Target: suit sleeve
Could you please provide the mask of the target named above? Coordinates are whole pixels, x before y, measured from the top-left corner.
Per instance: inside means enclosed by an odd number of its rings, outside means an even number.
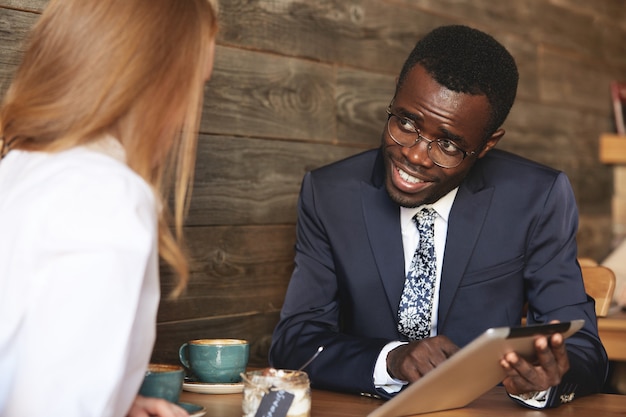
[[[329,243],[323,221],[317,211],[316,196],[312,177],[309,172],[304,178],[298,205],[297,235],[295,265],[282,310],[280,320],[274,332],[272,345],[270,351],[270,363],[276,368],[297,369],[321,346],[325,346],[323,352],[306,369],[314,387],[343,391],[376,393],[373,383],[373,372],[377,356],[388,340],[352,336],[341,331],[340,319],[341,315],[338,299],[338,282],[333,259],[333,249]]]
[[[606,376],[608,359],[604,348],[598,336],[597,323],[593,299],[585,294],[581,271],[576,259],[577,255],[576,235],[578,226],[578,213],[573,192],[565,174],[561,173],[556,179],[551,191],[545,200],[541,216],[531,233],[527,250],[525,279],[528,285],[527,294],[529,302],[528,323],[544,323],[555,320],[585,319],[585,326],[566,341],[567,350],[569,355],[570,369],[564,376],[560,384],[553,388],[547,400],[547,407],[554,407],[578,397],[601,391]]]

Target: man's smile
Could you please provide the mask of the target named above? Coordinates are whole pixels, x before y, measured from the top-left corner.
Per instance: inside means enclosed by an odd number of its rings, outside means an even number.
[[[433,184],[432,180],[424,177],[415,173],[411,173],[392,162],[391,177],[393,184],[399,191],[407,193],[415,193],[420,192]]]
[[[424,182],[424,181],[416,177],[412,176],[406,172],[399,168],[397,168],[399,174],[402,179],[408,182],[415,183],[420,183]]]

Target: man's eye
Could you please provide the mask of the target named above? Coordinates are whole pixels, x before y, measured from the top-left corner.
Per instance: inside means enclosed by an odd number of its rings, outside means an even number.
[[[437,143],[440,149],[444,152],[451,155],[456,154],[460,152],[459,148],[451,141],[446,139],[438,139]]]
[[[415,127],[412,122],[408,119],[404,118],[398,118],[398,122],[399,126],[403,131],[415,133],[417,131]]]

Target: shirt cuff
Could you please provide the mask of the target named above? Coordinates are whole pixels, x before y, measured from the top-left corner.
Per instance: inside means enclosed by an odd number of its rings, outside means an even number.
[[[521,394],[519,395],[508,394],[513,398],[518,400],[522,402],[528,406],[535,408],[545,408],[547,405],[549,396],[551,392],[552,387],[544,391],[539,391]]]
[[[389,352],[399,346],[407,343],[408,342],[395,341],[389,343],[383,347],[377,359],[374,370],[373,379],[375,387],[382,389],[388,393],[395,393],[400,391],[404,385],[408,385],[408,382],[392,378],[387,371],[387,356]]]

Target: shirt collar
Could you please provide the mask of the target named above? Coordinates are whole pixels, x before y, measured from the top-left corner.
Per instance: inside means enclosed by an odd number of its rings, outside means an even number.
[[[410,224],[413,222],[413,218],[418,211],[424,207],[432,207],[443,220],[447,223],[452,206],[456,195],[458,191],[458,187],[457,187],[432,204],[428,204],[413,208],[400,207],[401,223],[403,228]]]

